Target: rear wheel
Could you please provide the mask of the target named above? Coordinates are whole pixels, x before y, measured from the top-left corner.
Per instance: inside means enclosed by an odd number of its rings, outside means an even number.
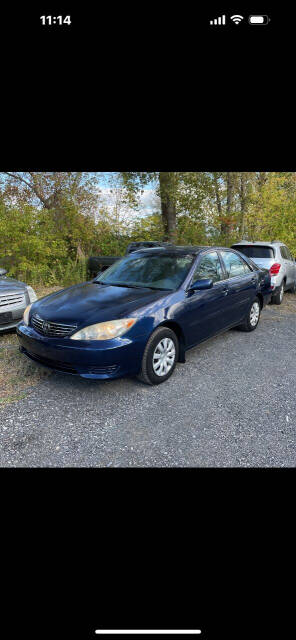
[[[272,295],[272,303],[279,305],[282,303],[284,295],[284,283],[282,283],[279,288],[277,292],[273,297]]]
[[[239,328],[244,331],[249,332],[255,330],[259,322],[261,310],[260,300],[256,297],[252,304],[250,306],[245,321]]]
[[[146,345],[142,361],[141,371],[137,378],[147,384],[154,385],[159,384],[167,380],[172,374],[178,360],[179,352],[179,346],[177,337],[173,331],[166,327],[160,327],[153,332]]]

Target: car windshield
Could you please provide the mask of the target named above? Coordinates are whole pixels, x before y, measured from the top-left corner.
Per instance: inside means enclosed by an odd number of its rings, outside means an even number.
[[[193,254],[179,255],[160,254],[143,256],[143,254],[138,256],[134,253],[117,261],[110,267],[96,278],[95,281],[107,285],[112,285],[134,287],[146,287],[154,289],[175,290],[181,285],[189,271],[194,259]]]
[[[237,245],[233,248],[235,248],[242,253],[248,257],[255,259],[257,258],[262,259],[273,259],[274,257],[274,253],[273,248],[264,246],[260,246],[256,245],[257,246],[247,245],[245,246],[241,245]]]

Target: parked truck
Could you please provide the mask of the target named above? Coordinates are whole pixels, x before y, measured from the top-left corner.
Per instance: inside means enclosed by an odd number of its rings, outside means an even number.
[[[94,278],[98,273],[105,270],[116,261],[120,259],[123,256],[90,256],[87,263],[88,273],[90,278]],[[125,255],[129,254],[140,249],[147,248],[164,246],[165,247],[169,246],[173,246],[172,243],[167,242],[153,241],[142,241],[140,242],[135,242],[129,243],[126,250]]]

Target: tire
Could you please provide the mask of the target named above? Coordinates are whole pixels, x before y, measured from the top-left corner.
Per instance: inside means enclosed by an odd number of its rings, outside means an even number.
[[[282,303],[284,294],[284,283],[282,282],[277,292],[273,297],[272,295],[272,303],[278,305],[279,305]]]
[[[177,336],[172,330],[166,327],[159,327],[151,335],[147,343],[142,360],[141,371],[137,377],[140,381],[150,385],[157,385],[167,380],[172,374],[178,360],[179,354],[179,345]],[[166,352],[166,357],[161,355]]]
[[[260,319],[261,309],[260,301],[259,300],[257,296],[250,306],[246,317],[245,321],[239,328],[243,331],[249,332],[255,330],[258,325]]]

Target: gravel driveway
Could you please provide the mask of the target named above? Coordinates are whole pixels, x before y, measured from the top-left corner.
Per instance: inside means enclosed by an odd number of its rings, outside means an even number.
[[[268,306],[262,314],[260,324],[255,332],[248,333],[232,330],[208,341],[188,352],[186,364],[178,364],[174,374],[167,382],[157,387],[146,386],[133,379],[124,379],[113,381],[89,381],[61,374],[54,374],[31,389],[26,397],[4,407],[0,413],[0,466],[58,467],[63,466],[85,467],[160,466],[222,467],[239,466],[296,466],[296,399],[295,390],[296,368],[296,305],[291,296],[287,304],[280,307]]]

